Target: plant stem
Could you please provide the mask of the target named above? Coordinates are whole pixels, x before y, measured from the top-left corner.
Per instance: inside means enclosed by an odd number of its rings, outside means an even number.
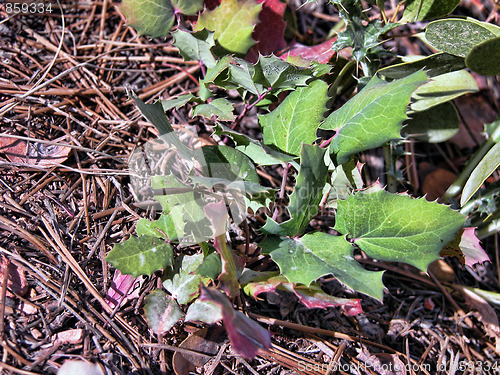
[[[392,152],[392,148],[390,144],[383,146],[384,157],[386,169],[387,181],[387,187],[388,191],[393,193],[397,192],[397,188],[398,182],[396,178],[395,178],[393,174],[394,168],[394,164]]]
[[[273,87],[269,87],[263,94],[259,94],[257,95],[257,99],[252,103],[251,104],[245,103],[245,105],[242,111],[238,117],[236,119],[231,127],[234,130],[239,124],[247,113],[249,111],[254,107],[261,101],[271,92],[272,88]]]
[[[282,201],[284,198],[286,183],[289,169],[291,165],[287,163],[284,168],[283,172],[282,181],[279,193],[279,201]],[[272,217],[273,220],[276,220],[279,213],[279,208],[280,207],[276,206],[273,214]]]

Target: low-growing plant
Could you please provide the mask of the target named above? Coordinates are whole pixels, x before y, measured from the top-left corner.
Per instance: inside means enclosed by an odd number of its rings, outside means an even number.
[[[306,47],[294,43],[286,54],[279,54],[285,45],[285,4],[277,0],[225,0],[207,3],[204,10],[204,0],[124,0],[121,7],[129,22],[139,33],[153,37],[168,36],[174,23],[173,42],[185,60],[199,60],[203,75],[197,92],[148,104],[133,96],[141,112],[158,130],[159,138],[136,150],[130,159],[131,180],[137,200],[153,196],[163,209],[157,220],[139,219],[136,228],[136,235],[115,246],[106,259],[123,273],[135,277],[162,270],[163,288],[152,291],[146,299],[145,315],[154,333],[164,334],[180,319],[213,323],[222,319],[235,350],[249,359],[270,346],[270,333],[232,307],[242,290],[251,297],[278,289],[292,293],[308,308],[341,307],[346,314],[355,315],[362,311],[359,299],[338,298],[323,292],[319,279],[330,274],[347,287],[382,301],[383,293],[382,272],[366,270],[353,256],[359,250],[376,260],[408,263],[425,272],[430,263],[447,254],[457,254],[469,265],[488,259],[470,228],[483,213],[479,199],[495,202],[499,187],[490,189],[481,199],[476,193],[487,177],[499,166],[500,121],[487,126],[488,139],[445,197],[458,209],[455,199],[465,185],[461,201],[462,213],[437,202],[396,193],[399,173],[396,168],[397,148],[408,136],[430,142],[443,142],[458,131],[459,117],[451,101],[460,95],[479,90],[468,69],[484,75],[499,74],[500,27],[472,19],[445,18],[460,1],[407,0],[401,20],[396,12],[389,21],[384,11],[384,1],[376,1],[381,17],[369,20],[360,0],[329,0],[343,19],[339,34],[318,46]],[[417,36],[437,52],[428,56],[406,56],[380,68],[391,52],[384,48],[389,33],[405,24],[433,19]],[[201,145],[194,129],[175,132],[165,114],[189,104],[193,107],[191,115],[213,126],[213,145]],[[359,153],[383,146],[388,174],[387,190],[378,183],[365,187]],[[257,224],[265,212],[259,245],[263,257],[268,257],[277,265],[275,272],[250,266],[248,219]],[[262,141],[239,132],[238,126],[257,107]],[[262,183],[260,175],[266,168],[283,171],[281,185],[274,189]],[[310,224],[320,211],[331,216],[335,226],[313,231]],[[227,234],[234,230],[244,233],[246,252],[235,252]],[[293,192],[287,197],[286,185],[291,175],[295,177]],[[495,223],[499,213],[497,208],[487,223]],[[339,109],[336,99],[350,97]],[[185,251],[199,244],[200,252]],[[466,205],[471,197],[476,205]]]

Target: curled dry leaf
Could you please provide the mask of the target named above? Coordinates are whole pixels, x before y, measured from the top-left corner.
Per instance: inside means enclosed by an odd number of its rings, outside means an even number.
[[[202,367],[207,363],[211,356],[217,354],[220,346],[225,340],[224,329],[219,326],[212,326],[197,331],[185,339],[179,346],[181,348],[193,350],[194,352],[206,354],[207,355],[196,355],[196,353],[190,354],[176,351],[173,356],[172,361],[173,368],[176,375],[182,375],[194,372],[197,367]]]
[[[30,142],[28,146],[27,141],[9,137],[0,137],[0,153],[3,153],[11,162],[20,163],[25,163],[45,167],[57,165],[65,161],[68,157],[71,148],[62,146],[55,144],[49,144],[34,142]]]
[[[4,278],[7,277],[7,288],[6,297],[14,297],[14,294],[8,290],[12,290],[16,294],[20,296],[24,296],[27,292],[29,287],[26,279],[24,271],[20,269],[6,258],[1,256],[0,265],[0,295],[3,295],[2,287]]]

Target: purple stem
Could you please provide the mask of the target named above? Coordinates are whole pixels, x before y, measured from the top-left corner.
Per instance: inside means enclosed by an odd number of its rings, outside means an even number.
[[[263,94],[257,94],[257,99],[251,104],[245,104],[244,108],[231,127],[233,130],[237,127],[249,110],[250,110],[254,107],[261,101],[271,92],[272,88],[273,87],[269,87]]]

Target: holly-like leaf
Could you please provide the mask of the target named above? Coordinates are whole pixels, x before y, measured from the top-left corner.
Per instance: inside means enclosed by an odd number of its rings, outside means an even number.
[[[445,19],[432,22],[427,25],[425,33],[426,40],[435,48],[440,51],[457,56],[466,57],[473,48],[480,43],[497,36],[488,28],[476,21],[465,19]]]
[[[233,104],[228,100],[224,98],[218,98],[213,100],[207,104],[200,104],[195,107],[193,111],[193,116],[202,116],[208,119],[215,117],[223,121],[233,121],[236,117],[233,112],[234,110]]]
[[[234,310],[229,300],[221,292],[214,288],[207,288],[201,285],[201,300],[215,302],[222,310],[222,314],[224,326],[227,332],[232,346],[235,351],[247,359],[252,359],[261,352],[268,350],[271,346],[271,334],[257,323],[238,311]]]
[[[195,273],[196,269],[203,263],[203,254],[194,254],[196,255],[186,256],[183,257],[180,269],[169,279],[163,280],[163,285],[167,291],[169,291],[174,299],[181,305],[189,302],[195,298],[199,289],[199,285],[203,280],[199,275]]]
[[[174,44],[178,47],[179,51],[185,60],[199,60],[209,68],[213,68],[216,64],[216,61],[210,49],[215,46],[214,33],[204,29],[197,32],[190,32],[179,29],[172,33],[175,41]]]
[[[269,275],[258,275],[254,278],[247,281],[249,283],[244,286],[245,293],[255,298],[260,294],[264,292],[274,292],[278,289],[294,293],[302,304],[309,308],[320,308],[341,307],[349,317],[362,313],[361,303],[359,299],[348,299],[335,297],[325,293],[318,285],[312,285],[308,287],[287,282],[287,279],[282,275],[268,277],[274,273],[266,273]]]
[[[319,232],[307,234],[300,238],[293,238],[273,236],[269,236],[260,243],[264,253],[270,254],[272,259],[279,265],[282,274],[292,283],[299,283],[309,286],[312,282],[320,277],[331,274],[341,282],[353,289],[381,300],[383,295],[382,272],[374,272],[365,270],[353,257],[353,246],[343,236],[335,236]]]
[[[204,28],[214,32],[214,36],[221,46],[232,52],[242,54],[246,54],[250,48],[255,42],[252,38],[252,33],[257,22],[259,13],[261,9],[261,5],[252,0],[223,0],[220,6],[211,11],[207,10],[201,14],[196,25],[195,30],[200,30]]]
[[[252,35],[253,39],[258,42],[252,48],[246,58],[250,61],[256,61],[259,54],[264,55],[269,55],[273,53],[276,53],[286,47],[286,43],[284,39],[284,35],[286,27],[286,23],[283,19],[287,5],[279,0],[257,0],[257,2],[262,4],[262,9],[259,15],[259,22],[256,26]]]
[[[142,35],[147,35],[153,38],[168,35],[174,22],[176,12],[192,15],[197,13],[203,6],[203,0],[123,0],[120,8],[127,18],[127,24],[133,27]]]
[[[106,260],[116,268],[120,270],[122,274],[127,274],[136,277],[140,275],[149,275],[158,270],[163,269],[172,263],[173,254],[170,245],[159,238],[145,235],[140,237],[131,237],[127,240],[121,243],[115,244],[113,250],[107,255]]]
[[[443,142],[451,138],[459,131],[460,119],[457,111],[454,105],[450,102],[446,102],[424,111],[412,113],[409,119],[405,121],[405,125],[402,132],[407,136],[411,136],[414,138],[432,143],[436,143]]]
[[[457,7],[461,0],[407,0],[405,3],[405,8],[402,22],[412,22],[428,20],[446,16],[452,12]]]
[[[297,86],[306,86],[306,81],[312,77],[313,73],[310,69],[299,68],[273,55],[269,56],[263,56],[259,56],[258,64],[262,70],[263,75],[266,80],[266,86],[271,87],[277,92],[294,88]]]
[[[463,69],[459,71],[451,72],[434,77],[427,83],[417,88],[411,97],[414,101],[411,105],[411,111],[423,111],[433,107],[434,106],[447,102],[467,93],[479,91],[478,86],[473,76]]]
[[[484,75],[500,75],[500,67],[497,62],[500,61],[500,36],[495,38],[489,39],[473,47],[465,59],[466,66],[477,73]]]
[[[381,146],[390,140],[399,139],[402,122],[406,119],[406,111],[412,92],[420,85],[428,81],[425,73],[420,71],[404,78],[387,83],[374,76],[363,90],[351,99],[339,109],[331,114],[319,128],[338,131],[331,145],[331,151],[337,155],[337,163],[342,164],[348,161],[352,155],[358,152]]]
[[[161,289],[155,289],[146,298],[146,303],[144,307],[146,318],[151,328],[155,334],[162,335],[170,330],[184,315],[177,303]]]
[[[288,206],[288,210],[291,218],[284,223],[278,224],[270,218],[268,218],[266,224],[262,229],[263,232],[288,236],[295,236],[303,233],[312,218],[316,215],[320,201],[323,195],[323,191],[328,173],[328,168],[324,162],[325,150],[313,145],[302,144],[300,159],[300,169],[296,180],[296,184],[293,192],[290,197],[290,202]]]
[[[465,220],[464,216],[446,206],[433,202],[429,202],[424,198],[414,199],[407,195],[400,195],[388,193],[376,185],[352,195],[344,201],[339,201],[336,219],[335,230],[349,237],[364,251],[373,258],[387,261],[404,262],[426,271],[429,264],[439,258],[440,251],[455,235],[462,226]]]
[[[259,116],[259,122],[263,129],[263,139],[265,144],[272,145],[284,152],[294,155],[299,155],[302,143],[311,144],[316,140],[316,131],[323,119],[327,97],[327,84],[320,80],[316,80],[306,87],[301,87],[290,93],[280,105],[275,110],[268,114]]]
[[[486,154],[472,172],[464,187],[461,198],[460,202],[462,206],[470,199],[481,186],[484,182],[500,165],[500,143],[496,143]]]

